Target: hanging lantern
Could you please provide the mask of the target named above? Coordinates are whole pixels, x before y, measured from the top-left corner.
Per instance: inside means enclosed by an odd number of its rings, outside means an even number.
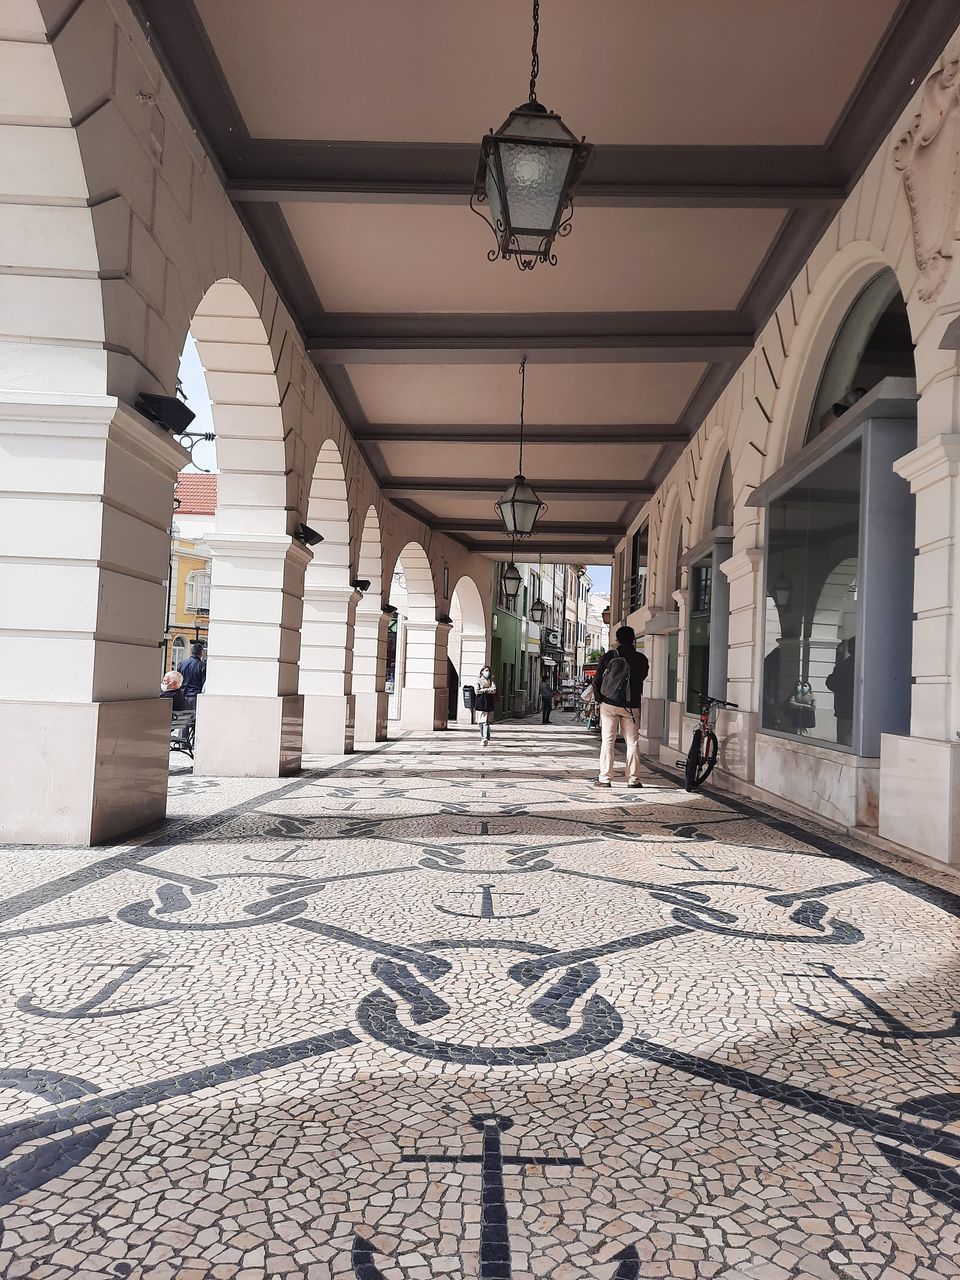
[[[547,510],[547,506],[530,485],[523,474],[523,443],[525,419],[525,375],[526,355],[520,364],[521,391],[518,472],[511,483],[494,505],[507,533],[512,539],[530,536],[534,532],[538,518]]]
[[[490,224],[498,245],[487,253],[490,261],[513,258],[522,270],[530,270],[539,262],[557,265],[552,249],[554,238],[568,234],[571,228],[572,194],[594,149],[581,138],[577,138],[558,116],[536,100],[536,83],[539,70],[539,0],[533,0],[533,38],[529,100],[512,111],[500,129],[484,137],[470,207]]]
[[[502,575],[502,585],[507,604],[511,607],[515,605],[522,585],[522,579],[519,571],[512,560]]]
[[[530,613],[530,617],[533,622],[538,625],[543,623],[546,611],[546,607],[543,600],[539,599],[531,606]]]
[[[785,573],[781,572],[771,588],[770,593],[780,613],[785,614],[789,612],[792,596],[792,586]]]

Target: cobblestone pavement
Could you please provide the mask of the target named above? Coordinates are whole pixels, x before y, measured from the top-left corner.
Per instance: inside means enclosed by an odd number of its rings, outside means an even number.
[[[468,730],[405,739],[287,780],[172,779],[174,822],[161,834],[106,850],[0,851],[0,990],[4,1019],[0,1099],[0,1275],[38,1280],[111,1277],[247,1280],[273,1276],[367,1280],[636,1280],[640,1277],[883,1280],[960,1276],[960,1002],[957,880],[838,842],[827,833],[714,793],[689,796],[666,774],[648,773],[642,790],[591,788],[596,739],[568,726],[497,725],[487,752]]]

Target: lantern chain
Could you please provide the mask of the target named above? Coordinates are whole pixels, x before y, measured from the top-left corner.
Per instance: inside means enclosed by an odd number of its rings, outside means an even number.
[[[521,388],[520,409],[520,428],[519,449],[518,474],[523,475],[523,453],[525,418],[525,370],[527,358],[525,354],[521,360],[520,369]]]
[[[540,26],[539,21],[539,0],[533,0],[533,35],[531,55],[531,74],[529,96],[529,102],[536,102],[536,83],[539,72],[539,62],[538,43]]]

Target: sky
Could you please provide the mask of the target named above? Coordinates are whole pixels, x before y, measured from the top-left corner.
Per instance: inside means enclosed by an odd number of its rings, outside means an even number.
[[[197,414],[190,431],[198,432],[212,432],[214,428],[203,368],[192,335],[188,334],[180,365],[180,378],[187,405]],[[201,442],[194,451],[195,466],[190,466],[185,470],[217,471],[215,443],[211,442]],[[610,594],[611,566],[607,564],[590,564],[586,566],[595,593]]]
[[[193,432],[210,432],[214,431],[211,407],[206,386],[205,375],[193,337],[189,332],[181,358],[179,374],[187,405],[197,416],[189,429]],[[196,465],[185,467],[189,471],[217,471],[215,442],[203,442],[198,443],[193,455]]]

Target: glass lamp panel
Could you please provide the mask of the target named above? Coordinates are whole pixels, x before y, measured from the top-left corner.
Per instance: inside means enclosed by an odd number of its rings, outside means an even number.
[[[504,181],[507,212],[511,228],[547,235],[552,232],[564,200],[565,186],[573,150],[566,146],[551,146],[543,147],[527,143],[512,143],[504,141],[499,146]]]

